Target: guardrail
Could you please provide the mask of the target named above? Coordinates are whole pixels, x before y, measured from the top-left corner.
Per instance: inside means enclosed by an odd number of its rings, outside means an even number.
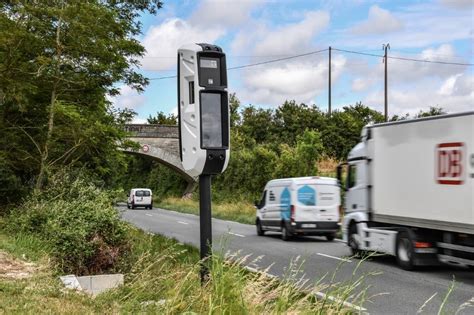
[[[130,137],[153,138],[179,138],[178,126],[168,125],[163,125],[141,124],[128,124],[124,126],[124,130],[130,133]]]

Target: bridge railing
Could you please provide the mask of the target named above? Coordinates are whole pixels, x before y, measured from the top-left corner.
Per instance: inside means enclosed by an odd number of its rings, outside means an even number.
[[[124,130],[130,133],[130,137],[135,137],[148,138],[146,137],[155,138],[178,138],[179,136],[178,126],[168,125],[163,125],[141,124],[128,124],[124,126]]]

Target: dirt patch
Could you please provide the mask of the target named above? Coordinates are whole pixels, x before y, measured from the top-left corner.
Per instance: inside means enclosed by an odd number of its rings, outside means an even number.
[[[31,277],[36,270],[37,270],[37,266],[35,264],[26,262],[16,259],[12,257],[6,253],[0,251],[0,279],[9,279],[13,280],[18,279],[23,279]]]

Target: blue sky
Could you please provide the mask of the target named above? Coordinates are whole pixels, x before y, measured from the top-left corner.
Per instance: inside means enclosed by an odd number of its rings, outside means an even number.
[[[193,0],[171,1],[164,0],[164,6],[157,15],[142,15],[143,34],[139,39],[148,51],[139,70],[150,78],[176,75],[176,50],[185,43],[206,42],[220,45],[227,54],[228,67],[237,66],[315,51],[330,47],[379,55],[383,54],[382,44],[390,43],[389,56],[435,61],[446,61],[467,64],[474,64],[474,2],[469,0],[398,1],[334,0]],[[239,70],[229,71],[229,91],[236,93],[243,106],[250,104],[263,107],[275,107],[287,100],[319,105],[323,110],[327,110],[328,51],[321,53]],[[467,65],[446,65],[389,59],[389,114],[412,113],[438,105],[452,112],[474,109],[474,67]],[[381,58],[333,51],[332,58],[332,105],[336,108],[360,101],[378,110],[383,108],[383,64]],[[143,122],[148,115],[161,111],[168,113],[176,113],[176,79],[151,80],[144,93],[139,94],[125,86],[121,86],[121,96],[113,98],[114,106],[133,108],[137,113],[136,122]]]

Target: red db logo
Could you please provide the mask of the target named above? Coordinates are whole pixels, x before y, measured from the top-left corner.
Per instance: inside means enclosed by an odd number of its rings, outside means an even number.
[[[463,184],[464,172],[464,167],[463,163],[464,157],[464,143],[460,142],[453,142],[451,143],[446,143],[438,144],[436,148],[436,179],[439,184],[452,185],[458,185]]]

